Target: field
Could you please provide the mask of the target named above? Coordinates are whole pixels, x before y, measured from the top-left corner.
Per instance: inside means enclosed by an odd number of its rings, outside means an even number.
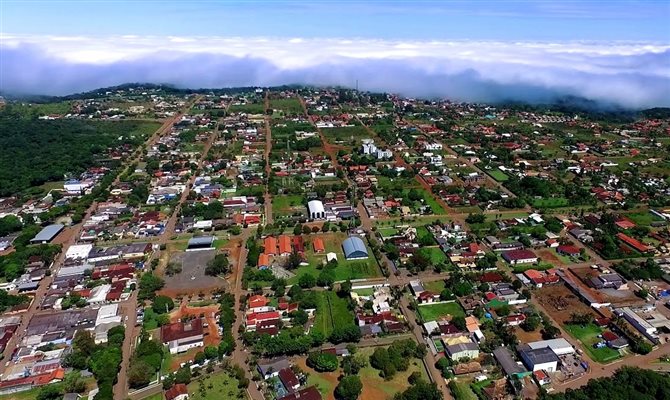
[[[454,380],[448,385],[455,400],[477,400],[478,398],[467,383],[458,382]]]
[[[304,197],[300,195],[282,195],[278,196],[273,196],[272,201],[272,206],[273,214],[282,215],[290,215],[294,212],[293,208],[298,207],[305,209],[303,205]]]
[[[401,392],[409,387],[408,378],[414,371],[419,371],[427,381],[427,378],[425,370],[420,359],[413,358],[410,362],[408,371],[398,372],[389,381],[379,376],[379,371],[368,365],[359,372],[359,376],[363,384],[363,391],[359,399],[372,400],[382,400],[391,399],[397,393]],[[369,357],[373,352],[374,348],[367,347],[359,350],[359,353]]]
[[[236,105],[234,104],[230,106],[229,110],[231,113],[238,112],[236,113],[259,114],[265,114],[265,107],[263,103],[256,103],[258,104],[248,103],[250,104]]]
[[[188,384],[189,399],[196,400],[217,400],[223,398],[233,399],[234,398],[245,398],[244,391],[237,388],[237,380],[226,373],[222,371],[203,376],[194,380]]]
[[[486,172],[498,182],[503,182],[508,180],[509,176],[503,172],[497,169],[494,169]]]
[[[430,321],[437,320],[450,314],[452,317],[459,316],[466,316],[463,310],[459,304],[455,302],[450,303],[431,304],[423,305],[419,305],[418,308],[419,313],[424,321]]]
[[[208,262],[214,258],[216,250],[199,250],[201,251],[179,252],[171,256],[170,262],[181,264],[183,271],[172,276],[164,276],[165,286],[161,292],[169,295],[190,294],[209,291],[219,288],[224,287],[225,281],[221,279],[205,275],[205,269]]]
[[[370,138],[372,137],[365,127],[359,126],[354,126],[352,127],[342,127],[328,128],[322,129],[323,135],[327,138],[330,143],[337,144],[340,142],[346,145],[351,145],[352,139],[358,143],[361,139]]]
[[[344,326],[354,325],[354,315],[348,308],[346,299],[338,297],[336,293],[327,291],[319,292],[316,315],[313,330],[323,333],[326,338],[331,334],[335,326],[341,327]]]
[[[445,282],[442,280],[438,280],[436,281],[423,283],[423,285],[424,289],[437,293],[441,293],[445,288]]]
[[[554,268],[554,265],[550,263],[546,262],[541,262],[537,264],[528,263],[524,264],[519,264],[512,266],[513,272],[516,273],[520,273],[530,269],[534,269],[540,271],[544,271],[549,269]]]
[[[577,297],[570,289],[563,285],[546,286],[538,290],[534,291],[534,297],[546,310],[555,321],[562,324],[569,319],[572,313],[591,313],[591,308],[577,298]]]
[[[593,360],[602,363],[606,363],[612,361],[621,357],[620,353],[616,350],[607,347],[599,348],[594,348],[593,344],[600,342],[602,340],[597,336],[603,333],[603,330],[599,327],[592,323],[584,326],[571,324],[564,325],[564,329],[583,344],[585,350]]]
[[[289,114],[303,114],[304,112],[302,105],[297,98],[287,98],[285,99],[274,99],[270,100],[270,105],[269,103],[270,108],[274,109],[281,110]]]
[[[423,250],[428,251],[430,255],[431,264],[434,265],[442,263],[447,261],[448,259],[445,253],[438,247],[426,247],[421,250]]]
[[[554,208],[563,207],[569,205],[569,201],[565,198],[560,197],[558,198],[553,198],[533,199],[531,203],[533,207],[544,208]]]
[[[649,212],[641,212],[637,213],[627,214],[625,216],[629,218],[638,225],[645,226],[649,226],[653,222],[657,221],[661,221],[661,219],[654,215]]]

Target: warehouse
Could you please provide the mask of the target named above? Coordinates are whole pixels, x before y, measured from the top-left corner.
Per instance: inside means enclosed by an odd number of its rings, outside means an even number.
[[[353,236],[348,238],[343,241],[342,246],[344,253],[346,260],[366,259],[369,257],[367,249],[363,241],[359,237]]]
[[[32,239],[29,241],[33,244],[44,244],[49,243],[64,229],[64,225],[60,224],[52,224],[44,228]]]

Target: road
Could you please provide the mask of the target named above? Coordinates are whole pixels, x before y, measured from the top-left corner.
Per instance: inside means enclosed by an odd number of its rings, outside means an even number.
[[[243,289],[242,282],[243,271],[246,265],[248,251],[245,245],[247,239],[253,235],[253,231],[248,228],[244,229],[240,237],[240,245],[241,247],[235,271],[235,279],[233,293],[235,297],[235,304],[234,308],[236,317],[235,322],[232,328],[233,335],[235,335],[236,346],[231,356],[232,361],[240,366],[244,369],[246,375],[249,380],[249,385],[247,388],[248,395],[254,400],[264,400],[264,396],[259,390],[256,384],[252,379],[252,376],[247,365],[248,354],[244,346],[241,336],[237,333],[246,317],[241,309],[241,303],[242,297],[246,295],[247,291]]]

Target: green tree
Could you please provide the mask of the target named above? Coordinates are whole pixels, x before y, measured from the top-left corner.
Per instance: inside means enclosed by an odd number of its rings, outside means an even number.
[[[170,297],[161,295],[155,297],[152,306],[153,311],[157,314],[169,313],[174,307],[174,302]]]
[[[335,389],[335,397],[340,400],[357,400],[362,392],[363,386],[361,381],[359,377],[355,375],[349,375],[343,377]]]

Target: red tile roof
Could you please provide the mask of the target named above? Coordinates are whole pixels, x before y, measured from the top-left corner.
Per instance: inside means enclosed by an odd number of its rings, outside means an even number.
[[[314,251],[317,252],[323,252],[325,251],[325,247],[322,239],[320,238],[315,238],[313,242]]]
[[[165,343],[194,336],[203,335],[202,319],[197,318],[187,322],[189,323],[178,322],[162,326],[161,329],[161,340]]]
[[[278,237],[279,247],[279,254],[286,254],[291,253],[291,243],[290,238],[286,235],[282,235]]]
[[[285,368],[279,371],[279,377],[282,382],[287,389],[290,390],[300,385],[300,383],[297,377],[293,371],[289,368]]]
[[[181,395],[188,394],[188,390],[186,385],[184,384],[175,384],[174,386],[165,392],[165,396],[166,400],[172,400],[176,398]]]
[[[264,252],[269,255],[275,255],[277,252],[277,242],[276,238],[272,236],[269,236],[264,239]]]
[[[640,252],[644,252],[649,251],[649,247],[648,246],[629,236],[623,233],[618,233],[617,238],[622,241],[636,250]]]

